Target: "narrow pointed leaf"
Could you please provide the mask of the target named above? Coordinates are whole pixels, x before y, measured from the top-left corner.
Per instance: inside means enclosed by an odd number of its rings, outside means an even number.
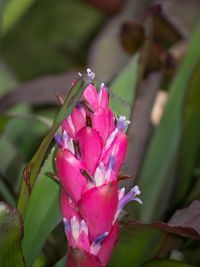
[[[189,50],[171,86],[169,99],[164,112],[162,120],[149,146],[142,170],[139,183],[142,194],[141,196],[144,204],[140,207],[141,215],[141,220],[146,221],[152,220],[153,218],[157,218],[163,215],[171,193],[174,181],[175,168],[179,151],[179,145],[181,140],[182,120],[184,109],[184,103],[186,95],[189,89],[189,84],[192,78],[196,73],[194,71],[200,59],[200,52],[199,48],[200,36],[200,26],[199,24],[193,38]],[[157,206],[157,205],[159,205],[159,210]]]
[[[60,110],[55,119],[53,125],[51,129],[44,138],[39,148],[33,157],[24,170],[23,177],[21,185],[19,198],[18,201],[18,209],[24,218],[27,209],[28,201],[31,195],[32,190],[45,155],[48,148],[53,138],[54,134],[57,130],[64,119],[68,115],[72,112],[76,104],[79,100],[83,92],[86,88],[91,82],[88,76],[83,76],[79,78],[70,91],[63,106]]]
[[[178,167],[176,172],[179,179],[177,197],[177,201],[182,201],[187,194],[193,181],[192,182],[191,175],[192,177],[194,167],[196,163],[200,145],[200,124],[198,123],[200,120],[200,96],[199,92],[200,78],[200,59],[196,66],[192,77],[188,85],[189,89],[185,101],[185,106],[183,122],[183,136],[181,141],[180,156]]]
[[[120,74],[114,81],[111,86],[110,90],[111,90],[110,100],[109,101],[111,109],[118,115],[125,115],[128,119],[130,116],[131,108],[134,100],[135,94],[135,90],[138,79],[138,66],[139,54],[135,54],[131,59],[129,63]]]
[[[39,254],[49,234],[62,219],[60,208],[60,185],[51,178],[46,175],[46,171],[55,172],[55,166],[54,159],[56,155],[53,149],[45,162],[41,171],[38,177],[34,187],[27,207],[27,213],[24,222],[24,237],[22,243],[22,247],[25,260],[27,267],[32,265]]]

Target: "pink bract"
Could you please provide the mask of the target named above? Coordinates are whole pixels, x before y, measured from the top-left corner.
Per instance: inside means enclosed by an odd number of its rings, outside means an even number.
[[[137,196],[140,192],[137,186],[132,189],[126,196],[125,189],[118,190],[117,185],[117,177],[120,167],[124,160],[127,149],[127,137],[124,131],[130,122],[123,116],[115,119],[109,105],[109,100],[107,91],[105,85],[102,84],[98,93],[93,83],[91,83],[84,92],[82,97],[72,113],[66,118],[62,124],[62,138],[58,134],[54,137],[58,140],[59,147],[56,159],[56,166],[62,187],[61,198],[61,207],[66,235],[68,239],[70,247],[68,255],[68,266],[106,266],[117,240],[119,225],[117,218],[125,204],[131,200],[135,200],[141,202]],[[83,258],[82,263],[75,257],[76,253]],[[94,74],[88,69],[88,75],[93,80]]]

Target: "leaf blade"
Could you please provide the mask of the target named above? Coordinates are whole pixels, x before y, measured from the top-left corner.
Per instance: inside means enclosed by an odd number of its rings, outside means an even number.
[[[25,215],[32,188],[35,182],[42,163],[43,159],[55,133],[61,124],[64,119],[70,114],[79,100],[83,92],[86,88],[92,81],[88,76],[81,76],[76,82],[68,94],[64,104],[57,115],[54,121],[53,125],[51,129],[44,138],[39,148],[33,157],[24,170],[23,175],[17,207],[24,218]]]
[[[142,193],[143,204],[140,210],[141,214],[141,221],[149,221],[162,215],[166,208],[172,188],[174,180],[173,181],[175,170],[175,164],[177,163],[178,151],[181,138],[183,107],[186,93],[188,88],[188,84],[193,74],[193,71],[200,57],[200,52],[198,46],[200,39],[200,24],[199,24],[192,40],[190,47],[182,65],[179,70],[171,86],[170,95],[163,116],[162,120],[157,130],[150,143],[141,173],[139,183]],[[159,210],[159,213],[155,210]],[[159,208],[156,206],[159,205]]]
[[[3,266],[7,267],[11,266],[16,267],[20,267],[25,266],[21,249],[21,241],[23,233],[23,229],[22,220],[19,213],[18,214],[17,210],[10,207],[6,204],[2,202],[0,202],[0,230],[1,234],[0,245],[0,265]]]
[[[62,219],[60,208],[60,185],[56,183],[53,179],[49,178],[46,174],[47,171],[55,172],[55,163],[54,165],[55,152],[53,148],[50,154],[45,162],[36,182],[34,187],[28,204],[27,213],[24,222],[24,237],[22,241],[22,247],[25,259],[27,266],[32,266],[36,258],[39,254],[49,234]]]

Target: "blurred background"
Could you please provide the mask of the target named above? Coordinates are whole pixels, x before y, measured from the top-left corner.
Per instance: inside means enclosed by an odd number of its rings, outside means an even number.
[[[163,137],[155,150],[155,158],[151,157],[152,139],[160,123],[165,105],[167,101],[172,82],[178,71],[189,45],[194,31],[200,18],[200,0],[164,0],[160,1],[142,0],[56,0],[1,0],[0,5],[0,131],[0,199],[15,207],[23,169],[36,151],[43,137],[47,132],[58,110],[59,103],[55,95],[58,91],[65,98],[72,82],[77,76],[78,72],[84,73],[89,66],[95,73],[97,80],[105,82],[107,86],[111,88],[111,103],[116,114],[125,110],[125,114],[133,121],[128,131],[129,147],[125,163],[122,167],[121,173],[130,175],[145,188],[152,189],[153,185],[151,181],[147,183],[145,178],[146,172],[151,176],[164,177],[159,188],[154,190],[157,197],[153,200],[152,209],[144,205],[143,212],[133,205],[129,206],[127,210],[134,218],[149,221],[155,219],[163,219],[168,220],[173,213],[174,207],[178,207],[190,190],[191,194],[190,200],[200,195],[194,188],[200,188],[199,147],[200,141],[198,137],[200,127],[194,126],[199,123],[199,110],[192,125],[192,132],[188,139],[187,116],[185,125],[178,126],[175,121],[171,128],[178,127],[176,134],[171,136],[169,132],[170,126],[162,129]],[[50,236],[45,246],[40,260],[42,266],[53,266],[65,253],[66,248],[62,225],[58,225]],[[182,178],[185,182],[178,197],[172,200],[171,196],[177,189]],[[160,164],[159,175],[154,168],[154,163],[169,152]],[[172,151],[163,150],[170,137],[174,142]],[[120,184],[129,188],[133,185],[133,179],[122,180]],[[149,190],[149,194],[144,195],[143,201],[148,203],[149,195],[154,193]],[[169,117],[176,117],[177,112],[171,108]],[[155,161],[148,166],[144,160],[148,161],[149,157]],[[177,135],[185,126],[186,131],[176,139]],[[178,104],[181,88],[174,99]],[[199,98],[196,98],[196,109],[200,106]],[[149,172],[142,171],[143,167],[150,168]],[[173,179],[176,175],[179,182],[175,184]],[[180,115],[179,123],[183,118],[183,110]],[[200,92],[197,92],[196,96],[200,97]],[[169,194],[162,193],[168,190]],[[125,85],[129,91],[124,90]],[[159,201],[161,194],[163,199]]]

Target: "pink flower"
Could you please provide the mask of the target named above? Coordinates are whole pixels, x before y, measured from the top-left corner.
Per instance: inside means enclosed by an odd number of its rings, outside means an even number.
[[[95,87],[92,83],[85,90],[81,99],[71,114],[66,118],[62,124],[62,137],[56,134],[55,139],[59,145],[56,161],[56,166],[62,187],[61,200],[61,206],[66,235],[68,239],[70,248],[78,248],[90,255],[96,256],[102,267],[106,265],[110,257],[113,248],[117,241],[119,227],[117,218],[126,203],[132,200],[136,200],[141,203],[141,200],[136,196],[141,193],[136,185],[127,195],[124,195],[125,189],[118,190],[117,185],[117,177],[120,167],[124,160],[127,148],[127,138],[125,132],[130,122],[126,118],[121,116],[115,120],[112,112],[109,107],[108,94],[105,85],[102,84],[98,93]],[[88,75],[94,79],[94,74],[88,69]],[[93,261],[95,258],[88,257]]]

